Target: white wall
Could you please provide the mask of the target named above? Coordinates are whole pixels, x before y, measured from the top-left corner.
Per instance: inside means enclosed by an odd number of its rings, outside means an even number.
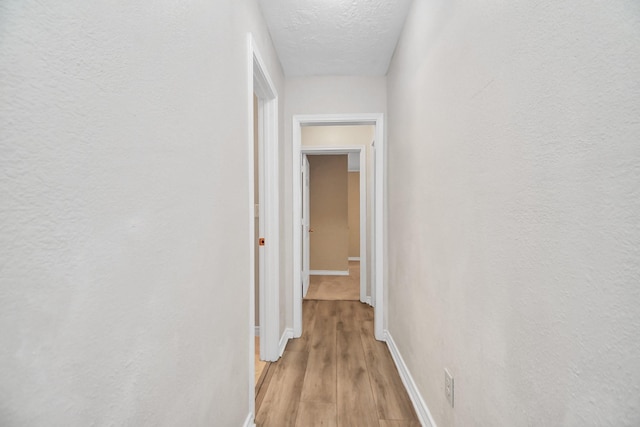
[[[0,3],[0,199],[0,424],[6,426],[167,425],[241,425],[249,412],[249,275],[250,254],[248,228],[248,126],[251,115],[247,88],[246,31],[253,30],[279,90],[283,96],[283,78],[258,8],[254,1],[168,2],[158,5],[138,0],[105,4],[72,0],[48,7],[40,3],[11,0]]]
[[[359,113],[386,113],[387,100],[386,95],[386,77],[332,76],[323,77],[309,77],[287,78],[285,85],[285,115],[284,119],[285,133],[284,146],[285,146],[283,171],[284,175],[284,189],[291,189],[293,185],[291,181],[292,149],[292,115],[307,114],[336,114]],[[284,206],[282,218],[284,222],[285,238],[284,259],[286,263],[282,276],[286,285],[282,288],[281,305],[286,300],[286,311],[282,311],[282,318],[290,328],[293,322],[292,281],[293,268],[292,203],[292,191],[285,191],[283,202]]]
[[[389,143],[389,328],[439,426],[640,426],[640,127],[640,11],[635,1],[454,2],[415,0],[388,75]],[[455,376],[456,409],[448,407],[443,393],[444,367]]]

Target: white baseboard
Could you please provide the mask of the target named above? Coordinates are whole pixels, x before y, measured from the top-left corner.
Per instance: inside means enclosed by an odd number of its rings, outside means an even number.
[[[423,427],[436,427],[435,422],[424,400],[421,395],[414,380],[399,351],[389,331],[385,329],[385,338],[386,342],[404,385],[407,391],[415,409],[420,422]]]
[[[254,421],[254,418],[253,413],[249,413],[242,426],[243,427],[256,427],[256,424],[252,421]]]
[[[280,339],[279,346],[279,357],[282,357],[283,353],[288,342],[288,340],[293,338],[293,329],[291,328],[286,328],[283,332],[283,333]]]
[[[344,271],[336,270],[310,270],[309,274],[312,275],[325,275],[342,276],[346,276],[350,275],[348,270]]]
[[[256,336],[260,336],[260,326],[255,326],[254,329],[254,335]]]
[[[360,257],[348,257],[348,261],[360,261]]]

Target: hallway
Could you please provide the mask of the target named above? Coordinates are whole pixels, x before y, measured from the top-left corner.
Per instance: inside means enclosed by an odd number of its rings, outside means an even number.
[[[350,427],[354,426],[411,427],[420,425],[393,361],[385,343],[374,340],[373,332],[373,308],[356,301],[330,301],[304,300],[303,305],[303,336],[290,341],[281,359],[269,366],[263,385],[256,397],[256,423],[258,427],[304,426],[327,426]]]
[[[425,427],[640,426],[640,0],[578,1],[459,2],[416,0],[260,0],[87,2],[80,0],[57,2],[0,0],[0,286],[0,427],[116,425],[120,426],[256,427],[296,425],[399,426],[419,423]],[[307,272],[341,274],[348,268],[302,265],[302,221],[303,154],[343,155],[346,149],[363,154],[366,215],[361,274],[367,285],[356,301],[302,300]],[[254,372],[256,326],[261,327],[263,358],[275,360],[257,397]],[[375,137],[363,142],[322,135],[335,126],[375,126]],[[256,289],[256,263],[269,286]],[[265,241],[256,259],[256,237]]]

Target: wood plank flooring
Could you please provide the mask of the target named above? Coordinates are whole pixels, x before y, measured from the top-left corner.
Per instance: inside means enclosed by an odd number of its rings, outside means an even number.
[[[266,367],[267,362],[260,360],[260,340],[257,335],[255,338],[255,348],[254,361],[255,383],[256,387],[258,387],[258,384]]]
[[[258,427],[303,427],[324,426],[347,427],[415,427],[420,425],[386,345],[375,340],[373,334],[373,308],[358,301],[327,301],[305,300],[303,304],[303,335],[297,339],[290,340],[282,358],[268,366],[265,377],[256,399],[256,423]]]
[[[343,276],[314,275],[310,276],[309,288],[304,299],[311,300],[360,300],[360,261],[349,261],[349,276]]]

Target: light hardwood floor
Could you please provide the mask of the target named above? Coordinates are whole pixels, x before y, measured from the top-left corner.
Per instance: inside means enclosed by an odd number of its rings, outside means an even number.
[[[303,305],[303,335],[297,339],[290,340],[282,358],[268,366],[256,399],[256,423],[258,427],[278,427],[293,426],[304,427],[325,426],[348,427],[416,427],[420,425],[385,343],[375,341],[373,333],[373,308],[356,301],[330,301],[304,300]]]
[[[309,288],[305,299],[314,300],[360,300],[360,261],[349,261],[349,276],[336,276],[316,275],[310,276]]]
[[[255,384],[257,388],[258,384],[267,365],[267,362],[260,360],[260,339],[257,335],[255,338],[255,345],[254,349],[255,349],[254,360]]]

